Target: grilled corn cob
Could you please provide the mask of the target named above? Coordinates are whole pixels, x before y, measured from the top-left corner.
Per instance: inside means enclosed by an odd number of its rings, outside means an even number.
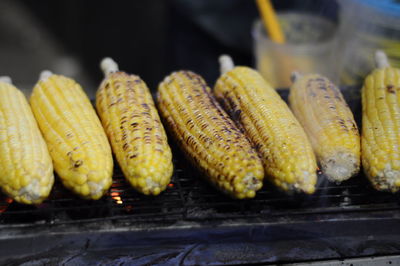
[[[211,90],[200,76],[190,71],[179,71],[167,76],[158,88],[158,101],[160,112],[183,150],[197,167],[205,172],[210,182],[225,193],[235,198],[241,199],[254,197],[257,190],[262,187],[263,172],[262,163],[246,138],[222,109],[211,94]]]
[[[34,88],[30,100],[31,106],[37,121],[46,141],[53,160],[55,170],[60,177],[63,184],[80,196],[87,199],[98,199],[107,191],[111,184],[113,163],[111,151],[106,135],[96,114],[89,100],[79,84],[69,78],[59,75],[54,75],[47,71],[43,71],[40,79]]]
[[[0,175],[0,186],[4,192],[18,202],[26,204],[38,204],[48,197],[54,182],[53,167],[51,159],[45,142],[41,134],[25,96],[16,88],[12,85],[10,80],[4,77],[0,79],[0,168],[2,169]]]
[[[305,130],[308,136],[321,167],[322,171],[329,180],[335,182],[340,182],[345,180],[358,173],[360,166],[360,139],[358,129],[351,111],[344,99],[340,91],[333,83],[323,76],[316,74],[312,74],[301,76],[296,73],[293,76],[294,82],[290,90],[289,103],[293,112]]]
[[[296,119],[286,104],[277,93],[261,76],[258,72],[247,67],[234,67],[231,58],[227,56],[221,56],[220,59],[222,76],[217,80],[214,91],[218,99],[237,123],[244,131],[258,151],[262,158],[266,174],[270,181],[282,190],[287,192],[296,191],[302,191],[310,194],[314,192],[317,178],[316,173],[317,167],[314,153],[305,133]]]
[[[386,56],[383,52],[378,51],[375,58],[379,67],[366,77],[362,90],[362,162],[365,173],[375,188],[379,190],[388,190],[396,193],[400,188],[400,95],[400,69],[389,66]]]
[[[173,169],[172,160],[172,155],[163,126],[162,125],[149,90],[144,82],[137,76],[118,71],[118,67],[112,59],[106,58],[101,64],[106,76],[99,88],[96,95],[96,107],[117,159],[125,176],[133,187],[140,192],[147,195],[158,195],[161,191],[165,190],[167,185],[170,181]]]

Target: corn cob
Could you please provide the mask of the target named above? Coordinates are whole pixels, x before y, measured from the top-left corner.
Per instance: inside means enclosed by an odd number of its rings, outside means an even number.
[[[296,191],[312,194],[315,190],[317,165],[311,146],[304,131],[286,104],[277,93],[261,76],[257,71],[247,67],[235,67],[230,57],[221,55],[220,59],[222,76],[217,80],[214,91],[218,99],[250,139],[262,158],[263,163],[267,178],[280,189],[289,192]]]
[[[111,184],[113,163],[111,151],[106,135],[96,114],[89,100],[79,84],[69,78],[59,75],[54,75],[47,71],[43,71],[40,79],[34,88],[30,99],[31,107],[46,141],[54,163],[54,167],[62,182],[66,187],[85,199],[98,199],[107,191]]]
[[[96,107],[117,159],[125,176],[133,187],[140,192],[147,195],[157,195],[162,191],[166,189],[167,185],[170,181],[173,169],[172,160],[172,154],[168,144],[166,135],[153,101],[151,94],[145,83],[137,75],[129,75],[124,72],[119,72],[116,63],[107,57],[101,64],[106,76],[99,88],[96,95]]]
[[[362,90],[362,162],[365,173],[374,187],[378,190],[388,190],[394,192],[400,190],[400,149],[399,151],[400,140],[400,69],[389,66],[386,56],[383,52],[377,51],[376,58],[378,68],[366,77]]]
[[[254,197],[257,190],[262,187],[263,173],[262,163],[246,138],[234,124],[212,95],[210,89],[199,75],[189,71],[179,71],[167,76],[158,88],[158,101],[160,112],[183,150],[193,163],[204,172],[213,185],[232,197],[240,199]]]
[[[53,167],[51,159],[45,142],[41,134],[25,96],[15,87],[11,83],[10,78],[2,77],[0,80],[0,165],[2,170],[0,174],[0,186],[4,192],[18,202],[26,204],[38,204],[48,197],[54,182]]]
[[[296,73],[293,76],[294,84],[291,86],[289,100],[290,106],[293,112],[305,130],[308,136],[321,167],[322,171],[329,180],[333,182],[341,182],[348,179],[352,176],[359,172],[360,164],[360,139],[358,129],[352,113],[344,99],[340,91],[329,79],[317,74],[312,74],[301,76]]]

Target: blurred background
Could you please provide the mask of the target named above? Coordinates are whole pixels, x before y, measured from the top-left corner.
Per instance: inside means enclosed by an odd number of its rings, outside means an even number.
[[[218,56],[223,53],[229,53],[237,64],[256,66],[252,29],[254,22],[259,16],[255,2],[250,0],[141,0],[129,1],[117,0],[113,1],[63,0],[0,0],[0,75],[10,75],[17,86],[28,94],[36,81],[41,70],[46,69],[72,77],[81,83],[92,99],[97,86],[103,77],[99,67],[99,61],[106,56],[113,57],[118,63],[121,70],[140,75],[152,90],[156,89],[158,83],[173,70],[188,69],[201,74],[211,86],[219,75]],[[344,17],[343,6],[350,2],[365,2],[354,0],[345,1],[323,0],[278,0],[272,2],[278,13],[293,10],[304,13],[318,15],[340,27],[340,23],[350,16]],[[333,60],[328,59],[323,64],[336,66],[335,71],[331,70],[330,77],[339,82],[346,62],[339,60],[338,51],[347,58],[355,53],[344,48],[361,45],[345,43],[344,40],[356,40],[353,34],[357,30],[355,21],[346,21],[345,30],[353,26],[352,32],[341,30],[341,39],[336,41],[336,46],[325,53],[334,56]],[[373,67],[369,56],[368,62],[360,61],[364,71],[359,76]],[[398,38],[400,30],[389,33]],[[375,0],[382,3],[389,0]],[[360,81],[354,78],[350,83]],[[345,10],[355,10],[350,8],[346,6]]]
[[[144,0],[126,1],[122,0],[110,1],[100,0],[96,1],[80,0],[0,0],[0,74],[11,76],[15,84],[28,93],[36,81],[41,70],[47,69],[75,78],[91,96],[102,78],[102,74],[99,68],[99,60],[106,56],[111,56],[119,63],[120,69],[140,75],[147,83],[150,88],[154,90],[163,77],[172,71],[180,69],[189,69],[202,75],[211,85],[219,75],[217,56],[223,53],[229,53],[238,64],[254,65],[252,46],[251,27],[258,14],[255,2],[250,0]],[[328,16],[335,20],[337,15],[337,6],[335,1],[306,0],[274,1],[275,7],[279,10],[291,9],[295,8]]]

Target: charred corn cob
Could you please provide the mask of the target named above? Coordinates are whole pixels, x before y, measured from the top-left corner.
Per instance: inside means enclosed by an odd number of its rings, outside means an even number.
[[[54,163],[54,167],[63,184],[80,196],[87,199],[98,199],[107,191],[111,184],[113,163],[111,151],[106,135],[96,114],[89,100],[79,84],[69,78],[59,75],[54,75],[46,71],[42,73],[41,78],[35,86],[30,99],[31,106],[37,121],[46,141]]]
[[[220,56],[222,76],[217,80],[214,91],[218,99],[246,134],[261,155],[267,177],[271,182],[284,191],[302,191],[310,194],[314,192],[317,178],[316,173],[317,168],[315,155],[304,131],[286,104],[277,93],[261,76],[258,72],[247,67],[234,67],[231,58],[227,56]]]
[[[172,160],[172,154],[168,144],[166,135],[153,101],[151,94],[145,83],[137,76],[118,71],[116,63],[107,57],[102,62],[102,67],[106,75],[97,92],[96,97],[96,107],[117,159],[125,176],[133,187],[140,192],[147,195],[158,195],[161,191],[165,190],[167,185],[170,181],[173,169]]]
[[[4,192],[18,202],[26,204],[38,204],[48,197],[54,182],[53,167],[51,159],[45,142],[41,134],[28,103],[23,93],[13,86],[10,80],[3,78],[0,81],[0,168],[2,169],[0,175],[0,186]]]
[[[365,173],[375,188],[379,190],[388,190],[394,192],[400,190],[400,87],[400,69],[394,68],[389,66],[386,56],[383,52],[377,52],[376,57],[378,68],[366,77],[362,90],[362,162]]]
[[[360,139],[358,129],[351,111],[344,99],[340,91],[333,83],[323,76],[316,74],[310,74],[303,76],[297,74],[292,76],[295,81],[290,90],[289,103],[293,112],[305,130],[308,136],[321,167],[322,171],[329,180],[335,182],[340,182],[345,180],[358,173],[360,166]]]
[[[262,187],[263,173],[262,163],[246,138],[222,109],[211,94],[211,90],[200,76],[190,71],[179,71],[167,76],[158,88],[158,101],[160,112],[183,150],[197,167],[203,171],[213,185],[232,197],[241,199],[254,197],[257,190]]]

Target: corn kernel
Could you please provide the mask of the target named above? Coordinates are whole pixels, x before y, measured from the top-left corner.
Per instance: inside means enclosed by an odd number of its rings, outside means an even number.
[[[108,187],[100,187],[111,184],[111,180],[113,163],[111,151],[107,138],[99,120],[88,98],[80,86],[73,80],[63,76],[54,74],[41,78],[34,88],[30,100],[32,110],[46,142],[53,160],[55,170],[58,174],[64,186],[70,189],[83,198],[94,199],[101,197],[101,193],[105,193]],[[88,185],[91,181],[94,185]],[[86,181],[82,182],[85,177]]]
[[[317,158],[320,163],[322,171],[328,179],[334,182],[341,182],[348,179],[358,173],[360,168],[360,138],[357,126],[352,113],[350,109],[347,105],[339,89],[327,78],[317,74],[308,74],[298,78],[291,87],[289,98],[290,105],[293,112],[308,135]]]
[[[262,164],[256,153],[247,139],[230,118],[222,109],[211,94],[211,90],[201,77],[190,71],[178,71],[165,78],[158,88],[158,102],[160,113],[164,118],[171,131],[183,150],[192,159],[196,158],[196,164],[202,171],[207,173],[206,178],[218,188],[230,196],[241,199],[246,198],[249,193],[243,193],[246,189],[254,191],[259,190],[258,186],[247,186],[246,180],[250,174],[258,180],[262,180],[264,175]]]
[[[246,193],[246,197],[249,198],[254,198],[255,196],[255,191],[251,190],[250,190]]]
[[[5,194],[13,198],[15,201],[26,204],[37,204],[42,202],[49,194],[54,180],[52,162],[46,145],[41,134],[25,96],[15,87],[9,83],[0,81],[0,129],[0,162],[2,171],[0,174],[0,186]]]
[[[158,195],[161,191],[165,189],[171,178],[173,170],[172,159],[172,154],[167,141],[167,137],[159,117],[149,90],[143,80],[139,77],[135,75],[130,75],[124,72],[118,71],[107,75],[101,84],[96,95],[96,107],[109,139],[118,162],[126,178],[134,189],[144,194]],[[149,182],[156,185],[149,186]]]
[[[398,155],[400,128],[397,127],[397,114],[399,105],[396,88],[400,87],[400,69],[389,67],[385,67],[376,69],[366,77],[362,90],[362,103],[363,107],[362,120],[362,161],[365,173],[375,188],[379,190],[386,190],[394,192],[400,190],[400,182],[397,177],[400,169],[400,159]]]

